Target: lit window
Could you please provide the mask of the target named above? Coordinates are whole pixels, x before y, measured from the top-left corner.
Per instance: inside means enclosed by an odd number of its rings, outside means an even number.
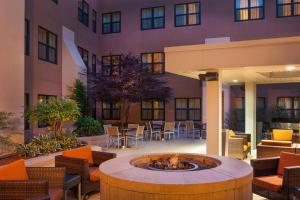
[[[264,0],[235,0],[235,20],[238,21],[243,21],[254,20],[263,19],[264,17]]]
[[[164,101],[150,100],[144,100],[146,101],[142,101],[141,109],[142,111],[142,117],[141,115],[142,120],[164,120],[165,116],[165,103]]]
[[[189,120],[197,121],[201,121],[201,102],[200,98],[179,98],[175,100],[175,109],[176,107],[175,116],[176,120],[180,121]]]
[[[277,0],[277,16],[280,17],[295,16],[299,16],[300,14],[300,0]]]
[[[121,56],[119,55],[112,55],[108,56],[103,56],[102,59],[102,76],[117,76],[119,75],[121,71],[120,60]]]
[[[39,27],[38,32],[38,56],[40,60],[43,60],[52,63],[56,64],[57,62],[57,35],[41,27]]]
[[[143,69],[146,69],[149,73],[158,74],[163,74],[165,71],[165,62],[164,53],[158,52],[156,53],[145,53],[141,54],[142,60],[142,65]]]
[[[200,3],[187,3],[185,4],[179,4],[175,5],[175,25],[176,27],[185,26],[195,25],[199,25],[201,20],[200,13]]]

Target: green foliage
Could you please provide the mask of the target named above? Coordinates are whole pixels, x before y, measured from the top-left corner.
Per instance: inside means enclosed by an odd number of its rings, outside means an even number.
[[[2,112],[1,110],[0,115],[0,130],[7,129],[11,128],[12,124],[12,119],[11,119],[13,115],[13,113],[7,112]]]
[[[103,133],[102,126],[101,128],[101,123],[94,119],[90,117],[81,117],[76,123],[76,130],[74,131],[77,135],[78,136],[90,136],[99,135]]]
[[[78,147],[80,144],[77,139],[75,134],[71,134],[61,133],[62,134],[52,135],[42,135],[34,137],[28,144],[21,144],[17,146],[17,151],[21,156],[26,157],[34,157],[48,154],[66,150]]]
[[[55,134],[60,133],[62,132],[62,128],[65,122],[75,122],[80,115],[79,109],[76,102],[72,100],[60,99],[52,99],[48,102],[43,102],[31,108],[27,114],[27,117],[33,122],[43,121],[47,121],[50,125],[51,129]]]
[[[88,116],[90,111],[89,103],[88,103],[86,87],[84,85],[80,80],[76,80],[73,87],[70,87],[71,96],[69,97],[73,100],[77,102],[80,112],[82,116]]]

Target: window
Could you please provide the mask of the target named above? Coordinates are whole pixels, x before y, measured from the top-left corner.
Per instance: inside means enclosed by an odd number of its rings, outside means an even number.
[[[57,4],[58,4],[58,0],[52,0],[52,2],[56,3]]]
[[[29,20],[25,19],[25,55],[27,55],[27,57],[30,53],[30,25]]]
[[[41,27],[39,27],[38,32],[38,56],[40,60],[44,60],[45,61],[56,64],[57,62],[57,35]]]
[[[277,106],[279,107],[280,111],[279,115],[277,120],[279,120],[282,122],[296,122],[298,123],[300,119],[300,97],[279,97],[277,101]]]
[[[235,0],[235,20],[238,21],[243,21],[254,20],[263,19],[264,17],[264,0]]]
[[[201,121],[201,102],[200,98],[177,98],[179,99],[175,99],[175,109],[176,107],[175,115],[175,119],[179,121],[186,120]]]
[[[92,73],[95,74],[97,73],[97,58],[95,54],[93,54],[92,57]]]
[[[141,28],[142,30],[157,29],[164,28],[165,24],[165,8],[163,7],[155,7],[151,8],[143,8],[141,12]]]
[[[50,95],[38,95],[38,103],[48,102],[52,99],[58,98],[56,96]],[[49,126],[49,123],[46,121],[38,121],[38,128],[44,128]]]
[[[115,33],[119,33],[121,30],[121,13],[119,12],[115,12],[111,13],[106,13],[102,15],[102,33],[104,34]]]
[[[175,5],[175,26],[178,27],[185,26],[198,25],[201,23],[200,8],[200,4],[199,2],[197,3],[193,3],[179,4]]]
[[[89,52],[85,49],[81,47],[78,47],[79,54],[81,55],[82,59],[86,66],[87,70],[88,73],[89,70],[89,60],[88,55],[89,57]]]
[[[102,105],[102,119],[105,120],[120,120],[120,104],[118,103],[107,103],[103,102]]]
[[[142,120],[164,120],[165,118],[165,103],[164,101],[152,100],[144,100],[146,101],[142,101],[141,110],[141,115]]]
[[[78,20],[83,24],[88,27],[89,25],[89,4],[84,0],[78,0]]]
[[[120,74],[121,73],[120,58],[122,56],[118,55],[112,55],[108,56],[103,56],[102,59],[102,76],[116,76]]]
[[[300,0],[277,0],[277,16],[280,17],[296,16],[300,16]]]
[[[156,52],[158,53],[145,53],[141,54],[142,60],[142,65],[143,69],[147,70],[150,73],[157,74],[161,74],[165,73],[165,58],[164,53]]]
[[[97,13],[94,9],[92,12],[92,29],[95,34],[97,31]]]

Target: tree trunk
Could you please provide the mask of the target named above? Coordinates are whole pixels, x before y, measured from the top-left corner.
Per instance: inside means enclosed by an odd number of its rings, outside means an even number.
[[[128,122],[130,108],[130,104],[128,100],[127,99],[123,99],[122,101],[121,99],[121,127],[122,129],[126,127],[125,126]]]

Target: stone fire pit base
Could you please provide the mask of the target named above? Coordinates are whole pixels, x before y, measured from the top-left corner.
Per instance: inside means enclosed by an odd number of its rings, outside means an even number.
[[[132,160],[142,156],[133,156],[113,159],[103,163],[100,167],[100,175],[101,181],[100,192],[101,200],[252,200],[252,170],[251,166],[242,161],[232,159],[223,157],[218,157],[193,154],[184,154],[189,157],[201,158],[204,157],[218,160],[221,164],[214,168],[196,171],[176,172],[169,172],[148,170],[135,167],[131,164]]]

